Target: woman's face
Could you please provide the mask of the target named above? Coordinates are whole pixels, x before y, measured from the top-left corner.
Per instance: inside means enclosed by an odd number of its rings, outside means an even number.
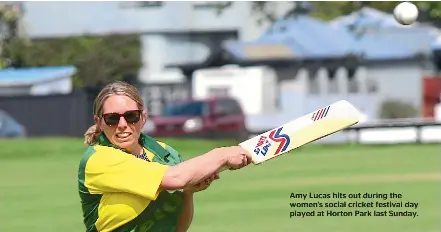
[[[122,95],[112,95],[104,102],[102,118],[95,116],[95,121],[99,127],[104,133],[111,143],[121,148],[126,149],[131,152],[135,152],[135,150],[138,145],[138,140],[142,129],[146,121],[146,112],[138,109],[137,103],[129,97]]]

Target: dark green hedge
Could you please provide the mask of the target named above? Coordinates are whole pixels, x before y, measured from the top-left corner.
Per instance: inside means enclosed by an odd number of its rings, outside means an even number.
[[[140,43],[139,35],[106,35],[108,36],[92,37],[88,36],[51,39],[47,39],[33,40],[29,42],[19,39],[12,39],[4,44],[3,58],[12,60],[14,64],[20,64],[17,66],[26,67],[56,66],[65,65],[76,65],[78,72],[74,79],[76,87],[90,87],[98,85],[100,83],[104,84],[113,80],[121,80],[129,76],[137,75],[138,71],[142,64],[141,58]]]

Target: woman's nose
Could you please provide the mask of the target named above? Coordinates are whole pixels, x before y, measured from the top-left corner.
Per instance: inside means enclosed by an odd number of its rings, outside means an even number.
[[[127,127],[127,122],[124,117],[120,117],[119,124],[118,122],[118,127]]]

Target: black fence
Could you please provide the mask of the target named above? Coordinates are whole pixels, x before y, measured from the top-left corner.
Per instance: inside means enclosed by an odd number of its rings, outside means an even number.
[[[31,96],[0,97],[0,109],[4,110],[13,117],[26,128],[27,134],[30,137],[53,136],[82,136],[87,129],[93,122],[92,111],[92,107],[95,94],[91,92],[76,91],[71,94],[65,95]]]
[[[93,124],[93,116],[92,108],[94,99],[103,86],[98,85],[95,87],[83,90],[75,90],[72,94],[62,95],[28,96],[22,96],[0,97],[0,109],[5,111],[26,128],[27,136],[32,137],[53,136],[82,137],[89,126]],[[161,106],[170,101],[189,97],[189,87],[187,83],[183,84],[155,84],[145,85],[129,82],[137,87],[143,96],[147,108],[149,113],[155,113],[154,108],[159,102]]]

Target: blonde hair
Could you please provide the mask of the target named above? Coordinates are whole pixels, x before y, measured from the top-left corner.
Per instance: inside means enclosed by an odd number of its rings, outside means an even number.
[[[105,86],[100,92],[97,96],[94,101],[93,108],[93,112],[94,116],[101,117],[103,112],[103,107],[104,103],[110,96],[117,95],[123,95],[128,97],[135,101],[138,105],[138,109],[143,109],[144,105],[141,97],[137,89],[133,86],[125,82],[120,81],[116,81]],[[101,131],[96,124],[88,128],[84,135],[84,143],[89,146],[97,143],[98,138]]]

